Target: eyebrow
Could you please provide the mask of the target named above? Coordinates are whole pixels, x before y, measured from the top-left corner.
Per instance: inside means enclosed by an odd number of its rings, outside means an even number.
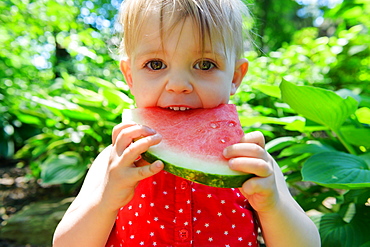
[[[227,57],[224,52],[222,53],[216,51],[206,50],[202,52],[200,52],[204,55],[211,55],[218,59],[222,60],[226,60]]]
[[[162,49],[154,50],[149,50],[149,48],[146,52],[145,50],[139,53],[135,54],[135,60],[139,60],[143,57],[150,57],[167,56],[167,52]],[[204,50],[203,52],[199,51],[192,52],[198,54],[199,54],[200,57],[212,57],[217,60],[227,60],[227,57],[224,52],[220,52],[209,50]]]

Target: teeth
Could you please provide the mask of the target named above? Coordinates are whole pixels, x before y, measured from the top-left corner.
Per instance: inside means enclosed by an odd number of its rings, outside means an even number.
[[[179,111],[179,110],[182,111],[188,110],[191,108],[185,107],[170,107],[168,108],[172,110]]]

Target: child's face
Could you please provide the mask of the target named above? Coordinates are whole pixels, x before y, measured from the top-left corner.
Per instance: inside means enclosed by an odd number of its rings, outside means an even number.
[[[129,52],[129,58],[121,62],[121,69],[135,99],[137,107],[151,107],[156,106],[182,110],[190,108],[211,108],[223,103],[228,103],[229,96],[235,93],[248,69],[248,63],[246,59],[237,60],[232,52],[226,58],[222,42],[215,42],[211,45],[210,41],[206,38],[203,50],[200,45],[198,31],[191,19],[187,18],[184,22],[179,23],[173,30],[169,31],[164,30],[162,39],[159,27],[159,21],[149,22],[140,30],[141,35],[135,49]]]

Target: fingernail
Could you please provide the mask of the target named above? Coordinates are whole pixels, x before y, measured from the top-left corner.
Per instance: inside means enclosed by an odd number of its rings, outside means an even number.
[[[162,135],[158,133],[157,133],[153,135],[153,138],[157,139],[161,139],[162,137]]]
[[[154,164],[157,168],[161,168],[163,163],[161,162],[163,161],[158,160],[154,162]]]
[[[157,133],[155,130],[148,127],[148,131],[153,134]]]

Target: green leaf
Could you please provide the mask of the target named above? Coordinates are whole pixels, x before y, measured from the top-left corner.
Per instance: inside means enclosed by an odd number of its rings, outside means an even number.
[[[286,148],[280,153],[279,157],[283,157],[301,154],[308,153],[317,154],[315,153],[327,152],[331,152],[336,150],[330,146],[323,144],[317,141],[313,141],[310,143],[304,144],[300,144],[294,145],[290,147]]]
[[[269,124],[286,125],[287,123],[288,122],[283,120],[285,119],[279,118],[268,117],[262,116],[240,116],[239,118],[242,126],[253,126],[253,125],[258,123],[261,124]]]
[[[362,95],[360,95],[361,99],[360,105],[361,107],[365,107],[369,109],[367,110],[370,110],[369,107],[370,109],[370,96]],[[369,117],[366,118],[369,119]]]
[[[113,109],[114,108],[118,106],[124,105],[129,108],[129,104],[134,102],[126,95],[118,90],[112,89],[100,89],[99,91],[101,92],[108,104],[109,107],[110,105]]]
[[[346,141],[350,143],[351,144],[358,146],[370,147],[370,128],[357,128],[354,126],[347,126],[340,129],[341,132]]]
[[[83,177],[87,169],[87,167],[82,164],[80,154],[73,152],[67,152],[56,156],[52,156],[48,159],[42,164],[43,170],[42,168],[41,177],[43,184],[54,184],[71,183],[76,183],[79,179]]]
[[[283,101],[291,106],[290,107],[298,113],[311,120],[328,127],[335,131],[339,129],[347,118],[356,111],[358,104],[356,100],[350,97],[343,99],[338,95],[331,91],[319,88],[306,86],[297,86],[284,80],[280,86]]]
[[[294,171],[301,171],[301,168],[304,161],[308,159],[311,155],[312,154],[306,153],[296,156],[290,156],[281,160],[279,160],[279,164],[278,164],[283,173],[288,173]]]
[[[370,152],[360,155],[358,156],[365,161],[369,168],[370,170]]]
[[[78,108],[80,109],[64,109],[60,111],[63,115],[67,117],[75,120],[88,121],[96,121],[97,119],[95,113],[89,111],[83,108]]]
[[[357,189],[370,187],[370,171],[365,161],[358,157],[350,154],[338,152],[325,152],[312,155],[304,164],[302,170],[303,181],[310,181],[327,187],[341,189]]]
[[[366,188],[368,189],[363,189],[349,190],[344,194],[340,197],[337,198],[337,204],[349,204],[353,202],[357,204],[361,204],[362,205],[366,204],[368,200],[370,197],[370,189]]]
[[[361,123],[368,124],[370,125],[370,109],[366,107],[361,107],[363,108],[359,108],[356,112],[357,113],[355,113],[357,117],[359,122]]]
[[[297,139],[293,137],[278,137],[280,138],[276,138],[267,143],[265,147],[268,152],[271,153],[275,152],[280,150],[297,142]]]
[[[361,247],[370,247],[370,241],[369,241],[365,243],[360,246]]]
[[[368,45],[359,45],[355,46],[350,47],[349,51],[348,49],[348,55],[351,56],[352,56],[365,50],[368,48]]]
[[[281,93],[279,87],[274,85],[260,84],[254,84],[253,83],[252,88],[256,89],[269,96],[270,96],[274,97],[279,98],[281,97]]]
[[[294,122],[290,123],[285,126],[285,129],[292,131],[295,131],[304,132],[305,128],[305,121],[301,120],[295,120]]]
[[[368,227],[370,224],[370,219],[369,208],[363,205],[356,205],[356,207],[349,207],[350,212],[347,214],[353,214],[350,221],[346,222],[339,213],[332,213],[315,216],[312,217],[312,219],[318,228],[320,233],[322,244],[323,247],[344,246],[361,246],[366,243],[370,241],[370,236],[368,233]]]
[[[28,115],[20,113],[20,114],[17,115],[18,120],[24,123],[29,124],[41,125],[41,123],[40,119],[34,116],[30,115]]]
[[[88,76],[90,77],[86,77],[85,79],[90,82],[97,85],[101,88],[116,88],[116,87],[112,82],[102,79],[98,77],[92,76]]]

